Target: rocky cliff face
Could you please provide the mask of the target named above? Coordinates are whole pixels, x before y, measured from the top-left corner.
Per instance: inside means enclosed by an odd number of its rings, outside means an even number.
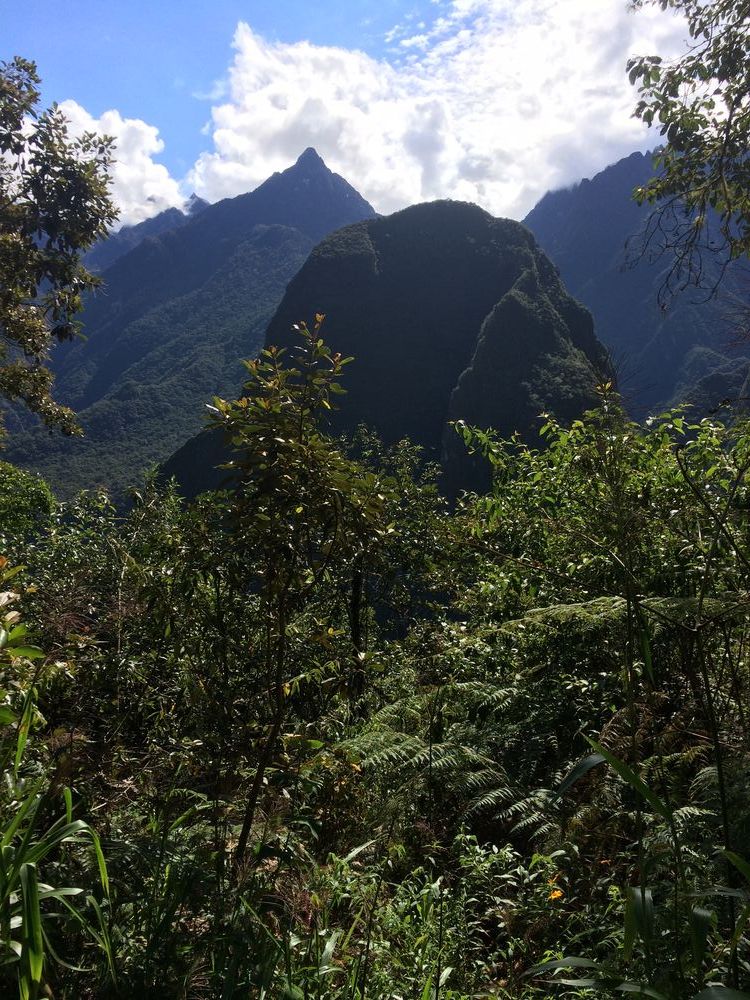
[[[347,392],[331,421],[331,431],[350,431],[363,422],[389,443],[406,436],[423,447],[428,456],[443,461],[446,492],[479,485],[450,421],[461,419],[510,435],[516,430],[534,442],[541,410],[550,410],[569,420],[595,403],[594,385],[609,371],[607,354],[595,338],[590,315],[565,292],[557,273],[528,230],[516,222],[494,218],[474,205],[444,201],[414,206],[388,217],[367,220],[337,231],[318,245],[291,283],[266,332],[266,345],[295,346],[294,324],[319,312],[326,313],[325,338],[333,350],[355,357],[344,379]],[[184,449],[179,464],[185,469],[190,452]],[[180,472],[174,463],[166,471]]]

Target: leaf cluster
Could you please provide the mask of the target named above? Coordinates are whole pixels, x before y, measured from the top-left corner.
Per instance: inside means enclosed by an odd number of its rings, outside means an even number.
[[[77,333],[75,316],[83,306],[82,295],[100,282],[81,264],[81,254],[104,234],[117,217],[108,189],[108,173],[112,152],[112,139],[89,133],[71,138],[68,123],[56,107],[39,112],[39,78],[33,63],[18,57],[0,67],[0,392],[10,400],[20,400],[49,426],[57,426],[69,435],[78,427],[70,410],[51,399],[52,376],[46,365],[50,347],[57,341],[71,340]]]

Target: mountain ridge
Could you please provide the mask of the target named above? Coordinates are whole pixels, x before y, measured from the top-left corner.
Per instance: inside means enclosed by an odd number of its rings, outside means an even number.
[[[365,220],[333,233],[317,245],[290,284],[268,327],[264,342],[293,350],[296,345],[293,324],[317,311],[327,316],[323,335],[333,350],[355,357],[344,379],[347,394],[330,422],[331,433],[350,431],[363,422],[388,444],[407,437],[424,449],[425,457],[443,461],[446,493],[481,484],[449,424],[456,419],[475,420],[509,435],[517,430],[533,441],[538,410],[555,402],[544,383],[552,366],[566,357],[578,373],[565,414],[575,416],[594,403],[598,369],[609,371],[606,353],[596,340],[589,313],[567,296],[556,271],[527,228],[510,220],[496,219],[474,204],[446,200],[411,206],[393,215]],[[216,432],[193,439],[165,464],[162,474],[176,476],[188,495],[221,483],[224,474],[210,474],[206,466],[224,460],[220,437]],[[192,472],[206,462],[198,476]]]
[[[148,237],[157,236],[183,225],[210,204],[193,193],[182,209],[174,207],[165,210],[137,224],[125,226],[96,243],[83,257],[84,265],[95,274],[102,272]]]
[[[695,291],[687,290],[673,300],[665,311],[660,308],[657,295],[672,260],[668,254],[652,263],[639,257],[638,239],[653,208],[648,205],[638,205],[632,196],[635,188],[644,185],[654,173],[652,155],[636,152],[573,186],[546,193],[523,221],[560,270],[566,286],[593,314],[598,336],[612,354],[620,371],[620,387],[631,415],[639,419],[658,409],[693,398],[706,402],[705,394],[689,376],[706,350],[718,357],[718,368],[734,364],[747,365],[747,350],[733,348],[731,327],[725,314],[726,303],[742,291],[730,269],[717,299],[696,301]],[[716,370],[708,367],[701,378]]]
[[[192,218],[155,236],[149,235],[113,263],[104,274],[105,290],[88,301],[82,317],[87,339],[62,348],[54,360],[57,398],[76,409],[87,437],[79,439],[52,438],[41,428],[16,427],[10,438],[9,457],[18,464],[40,471],[60,493],[105,482],[119,496],[142,476],[145,466],[162,460],[201,426],[204,403],[215,394],[232,393],[241,385],[241,358],[255,354],[261,347],[265,328],[288,283],[316,242],[329,229],[376,214],[370,205],[342,178],[330,171],[314,151],[308,148],[288,170],[277,173],[252,192],[208,206]]]

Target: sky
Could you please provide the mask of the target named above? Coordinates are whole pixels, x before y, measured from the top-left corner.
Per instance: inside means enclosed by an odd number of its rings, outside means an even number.
[[[307,146],[314,146],[330,168],[344,176],[379,212],[388,213],[415,202],[448,197],[476,202],[496,215],[522,218],[548,190],[569,186],[635,150],[654,148],[660,137],[632,117],[636,96],[624,70],[628,57],[638,54],[679,55],[685,48],[685,27],[676,15],[651,8],[632,13],[626,0],[316,0],[24,0],[0,0],[0,60],[20,55],[37,62],[44,103],[58,102],[75,130],[94,129],[115,136],[117,148],[112,185],[122,224],[131,224],[185,200],[193,191],[211,202],[252,190],[273,172],[287,168]]]

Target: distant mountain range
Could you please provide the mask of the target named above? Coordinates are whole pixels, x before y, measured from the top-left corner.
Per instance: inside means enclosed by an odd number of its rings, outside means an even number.
[[[425,449],[427,457],[442,461],[446,493],[485,483],[449,422],[460,419],[510,435],[516,430],[534,442],[543,409],[570,421],[595,404],[595,386],[610,372],[607,354],[595,337],[590,314],[567,294],[552,264],[522,224],[494,218],[475,205],[446,201],[417,205],[387,217],[367,220],[344,228],[323,239],[294,278],[268,328],[265,342],[291,348],[296,344],[292,324],[317,312],[326,313],[325,339],[335,350],[355,357],[343,380],[347,393],[331,422],[331,431],[352,431],[360,422],[375,430],[387,444],[406,436]],[[167,464],[163,473],[175,476],[189,494],[217,485],[225,474],[210,471],[224,456],[221,436],[215,432],[186,444]]]
[[[536,416],[544,408],[570,419],[592,402],[592,379],[609,365],[600,344],[610,351],[629,410],[636,417],[688,398],[704,413],[727,399],[748,396],[749,347],[732,347],[726,300],[745,291],[738,277],[729,276],[724,297],[704,303],[686,292],[663,314],[656,301],[666,265],[626,267],[626,243],[643,227],[649,210],[632,201],[632,191],[652,174],[651,158],[636,153],[572,188],[547,194],[521,224],[494,219],[475,206],[446,202],[419,205],[382,219],[346,180],[331,172],[313,149],[306,150],[289,170],[276,174],[251,193],[210,205],[198,199],[113,235],[89,252],[86,263],[103,274],[105,288],[90,299],[82,317],[86,339],[56,351],[57,398],[76,409],[87,436],[71,440],[50,434],[13,409],[7,414],[9,460],[42,473],[60,495],[103,484],[118,498],[154,463],[177,475],[190,493],[221,480],[211,469],[223,451],[217,434],[201,433],[207,400],[236,394],[242,380],[241,358],[255,356],[265,342],[289,344],[291,323],[326,311],[326,338],[334,349],[357,356],[347,375],[349,392],[333,428],[348,429],[365,420],[389,441],[407,434],[443,462],[449,491],[475,479],[447,424],[458,417],[508,433],[516,429],[533,439]],[[571,294],[593,313],[595,338],[588,315]]]
[[[610,351],[617,367],[620,386],[630,413],[637,418],[673,403],[690,400],[703,410],[715,407],[726,398],[739,396],[747,373],[750,345],[733,346],[732,309],[736,297],[750,298],[750,283],[744,286],[738,269],[729,272],[717,298],[706,301],[706,294],[690,288],[674,299],[666,311],[661,310],[656,300],[668,266],[668,259],[651,264],[644,260],[627,267],[652,208],[638,205],[631,196],[635,188],[644,184],[653,174],[652,156],[635,153],[576,186],[546,194],[524,220],[559,269],[568,290],[593,312],[596,333]]]
[[[241,358],[252,356],[261,348],[266,328],[289,282],[315,245],[326,233],[375,214],[371,206],[342,178],[330,171],[313,149],[306,150],[292,167],[271,177],[253,192],[208,206],[187,217],[173,209],[103,243],[104,256],[118,255],[104,272],[104,289],[90,299],[81,318],[87,339],[59,348],[54,359],[57,398],[77,409],[85,438],[61,438],[9,414],[9,460],[42,473],[59,494],[68,495],[82,487],[105,486],[118,496],[140,479],[148,465],[162,462],[204,424],[205,402],[216,394],[234,394],[242,380]],[[138,232],[142,238],[131,249],[124,244]]]

